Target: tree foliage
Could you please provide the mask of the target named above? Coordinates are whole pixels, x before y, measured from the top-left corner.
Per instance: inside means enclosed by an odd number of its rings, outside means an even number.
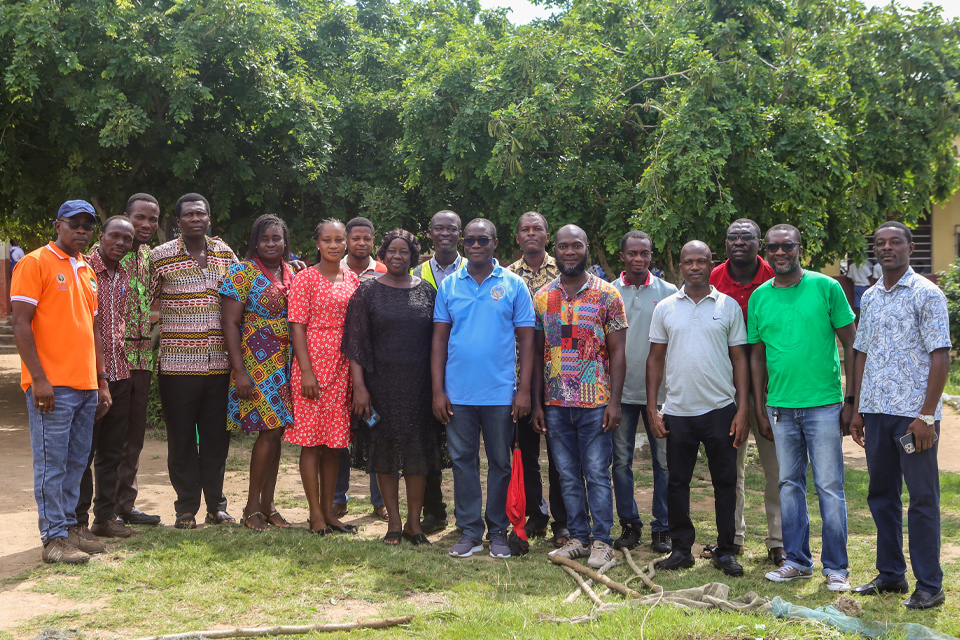
[[[268,209],[290,221],[300,251],[309,245],[309,230],[321,217],[367,215],[381,227],[423,228],[433,211],[450,206],[466,218],[482,215],[494,220],[507,249],[518,214],[535,208],[553,224],[576,223],[588,230],[597,261],[612,264],[622,232],[639,226],[650,233],[668,270],[684,241],[699,237],[718,250],[727,223],[749,216],[765,227],[785,221],[800,227],[814,265],[863,248],[863,234],[890,216],[912,223],[958,186],[958,165],[953,142],[960,134],[960,24],[943,21],[936,9],[866,8],[854,0],[577,0],[561,2],[552,19],[514,27],[502,11],[480,11],[476,0],[256,0],[65,1],[11,0],[0,7],[0,66],[4,74],[0,114],[0,213],[47,219],[61,199],[88,195],[105,214],[118,210],[127,194],[144,189],[161,197],[166,211],[180,192],[197,189],[209,196],[226,239],[242,244],[248,219]]]

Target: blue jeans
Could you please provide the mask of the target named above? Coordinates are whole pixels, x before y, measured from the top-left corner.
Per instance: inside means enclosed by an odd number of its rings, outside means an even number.
[[[877,528],[876,567],[881,578],[886,581],[895,582],[905,577],[907,567],[903,551],[903,513],[901,496],[904,480],[909,493],[908,521],[910,558],[918,589],[935,594],[941,590],[943,573],[940,563],[941,529],[940,492],[937,457],[938,447],[936,443],[926,451],[906,454],[899,441],[906,433],[913,418],[879,414],[865,414],[865,448],[870,479],[867,500]],[[940,422],[936,421],[936,434],[940,434]]]
[[[77,524],[75,513],[79,497],[80,485],[92,444],[94,418],[98,401],[98,390],[78,390],[57,385],[54,389],[54,412],[40,414],[34,406],[32,387],[27,390],[26,395],[34,469],[34,492],[38,507],[39,527],[43,543],[67,536],[67,528]]]
[[[482,432],[488,465],[487,480],[487,494],[485,514],[489,529],[488,533],[505,532],[510,524],[506,514],[506,502],[511,473],[511,452],[514,429],[510,405],[494,406],[454,405],[452,407],[453,414],[446,427],[447,443],[453,469],[455,517],[464,534],[477,540],[482,540],[485,528],[480,475],[480,436]]]
[[[633,466],[637,429],[642,418],[652,456],[654,481],[652,511],[653,519],[650,523],[651,531],[669,531],[667,499],[668,468],[666,458],[666,439],[655,439],[649,428],[645,405],[629,404],[623,403],[621,407],[622,413],[622,421],[619,427],[613,431],[612,479],[617,513],[621,526],[632,525],[640,529],[642,525],[635,499]]]
[[[347,504],[348,500],[347,492],[349,489],[351,465],[350,447],[342,448],[339,457],[338,473],[335,488],[335,493],[333,502],[336,504]],[[376,475],[371,473],[369,476],[370,500],[372,505],[376,508],[384,505],[377,480]]]
[[[564,502],[567,512],[567,525],[571,537],[585,543],[596,540],[611,544],[610,532],[613,522],[613,490],[610,472],[613,449],[613,432],[603,433],[603,417],[606,407],[588,408],[546,406],[545,411],[547,439],[552,449],[559,473]]]
[[[842,403],[817,407],[796,409],[767,407],[767,412],[774,432],[777,456],[779,463],[779,480],[784,546],[787,556],[786,564],[802,571],[812,571],[813,563],[809,542],[810,530],[808,509],[806,500],[808,459],[813,471],[814,484],[818,495],[822,522],[822,544],[821,559],[824,575],[829,573],[848,574],[847,535],[847,516],[844,488],[844,471],[840,417]]]

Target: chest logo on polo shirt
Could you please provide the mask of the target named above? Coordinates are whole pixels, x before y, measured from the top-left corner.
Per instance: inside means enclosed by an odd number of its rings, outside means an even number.
[[[96,293],[97,291],[97,284],[95,278],[92,276],[89,277],[89,282],[93,292]]]
[[[69,286],[66,283],[66,277],[64,273],[58,272],[56,278],[58,285],[56,290],[68,290]]]
[[[502,298],[505,294],[505,289],[503,285],[498,285],[493,287],[491,291],[491,296],[494,300],[498,300]]]

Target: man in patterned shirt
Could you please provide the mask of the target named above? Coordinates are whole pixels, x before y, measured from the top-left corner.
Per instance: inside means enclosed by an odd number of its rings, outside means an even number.
[[[560,489],[559,477],[550,448],[547,448],[550,508],[543,499],[542,482],[539,459],[540,455],[540,435],[533,430],[530,415],[518,421],[518,442],[522,459],[528,535],[544,535],[551,511],[554,517],[553,530],[555,543],[562,547],[569,540],[569,533],[566,526],[566,514]],[[559,273],[554,258],[547,253],[546,246],[549,241],[549,227],[545,218],[538,212],[528,211],[521,215],[517,224],[516,242],[523,252],[522,257],[506,268],[521,277],[527,286],[532,297],[544,285],[558,277]]]
[[[235,519],[227,513],[223,484],[230,437],[226,428],[230,366],[222,333],[219,290],[230,266],[238,260],[227,243],[206,236],[211,221],[208,201],[201,194],[187,193],[178,200],[174,213],[182,236],[159,246],[150,252],[151,290],[153,297],[159,301],[161,330],[158,375],[158,385],[167,431],[169,476],[177,495],[175,528],[195,528],[202,495],[206,503],[206,524],[234,523]]]
[[[106,220],[99,236],[99,243],[86,260],[96,275],[98,306],[98,329],[103,347],[105,370],[113,403],[107,413],[94,423],[92,444],[86,467],[81,480],[75,515],[83,536],[89,521],[89,508],[94,503],[94,521],[89,530],[92,536],[127,538],[134,532],[116,521],[117,470],[121,460],[129,410],[131,383],[127,357],[124,346],[125,316],[127,310],[129,274],[120,262],[133,246],[134,228],[127,217],[114,216]],[[96,496],[94,502],[94,476],[96,480]]]
[[[626,370],[625,353],[627,321],[620,292],[610,284],[586,272],[588,244],[585,232],[575,225],[567,225],[557,232],[555,255],[561,275],[537,292],[534,303],[537,318],[535,338],[534,379],[532,398],[533,424],[536,431],[546,435],[558,468],[570,537],[566,545],[550,553],[569,558],[577,558],[589,554],[588,566],[599,569],[612,559],[613,490],[610,470],[612,459],[613,433],[621,421],[621,395]]]
[[[941,397],[949,369],[951,341],[946,296],[936,285],[913,271],[908,262],[914,248],[911,231],[904,224],[892,221],[881,224],[874,235],[874,251],[883,270],[883,277],[861,297],[861,319],[853,348],[855,353],[855,379],[853,391],[857,410],[850,423],[853,440],[866,449],[869,477],[868,503],[878,529],[876,567],[880,575],[852,591],[861,595],[878,595],[884,592],[907,593],[906,564],[903,552],[902,484],[905,479],[910,498],[908,514],[910,560],[917,585],[915,592],[902,604],[909,609],[927,609],[944,604],[943,572],[939,561],[940,541],[939,473],[937,459],[937,443],[942,408]],[[914,451],[902,444],[901,438],[912,434]]]
[[[159,204],[153,196],[145,193],[136,193],[127,200],[125,213],[134,227],[134,245],[121,262],[129,277],[129,304],[126,317],[125,346],[130,372],[131,387],[128,419],[121,460],[117,472],[118,482],[116,500],[116,511],[119,520],[127,524],[146,525],[160,525],[160,516],[145,513],[135,506],[138,490],[137,477],[140,455],[143,448],[152,373],[151,310],[149,244],[157,230],[159,222]]]

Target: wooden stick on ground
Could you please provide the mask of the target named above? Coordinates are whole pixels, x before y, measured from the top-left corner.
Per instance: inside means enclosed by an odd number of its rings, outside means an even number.
[[[663,588],[655,584],[647,574],[638,567],[633,559],[629,549],[624,548],[623,551],[626,562],[638,577],[643,581],[646,586],[655,592],[662,592]]]
[[[364,628],[371,629],[379,629],[391,627],[407,623],[413,619],[413,614],[399,617],[379,619],[359,622],[330,624],[322,623],[307,625],[282,625],[270,627],[224,629],[217,630],[197,631],[173,634],[145,637],[136,640],[181,640],[200,637],[212,639],[244,637],[256,637],[282,635],[295,635],[304,634],[314,631],[324,632],[347,631]]]
[[[566,566],[562,566],[562,569],[572,576],[578,584],[580,588],[576,593],[580,593],[581,591],[589,596],[597,606],[604,606],[603,602],[584,579],[574,570]]]
[[[617,591],[631,599],[637,599],[643,597],[640,593],[612,580],[611,579],[567,558],[558,556],[551,556],[550,560],[556,564],[568,567],[590,578],[595,581],[603,584],[611,589]]]
[[[617,560],[615,556],[596,572],[604,575],[608,570],[617,565]],[[583,591],[578,587],[578,588],[565,598],[564,603],[571,603],[575,601]],[[584,584],[590,585],[592,584],[592,580],[586,580]],[[608,589],[606,593],[610,593]]]

